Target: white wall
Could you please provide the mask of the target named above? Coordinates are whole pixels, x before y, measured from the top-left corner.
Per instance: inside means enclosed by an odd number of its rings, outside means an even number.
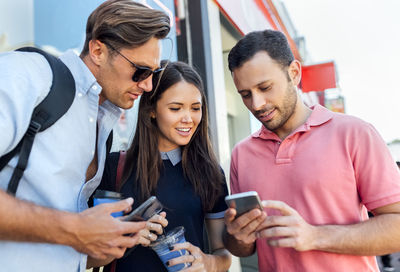
[[[224,170],[227,177],[229,177],[230,151],[229,142],[229,137],[227,121],[227,108],[225,92],[225,83],[223,75],[224,73],[224,67],[222,55],[222,46],[219,13],[219,8],[214,2],[209,0],[207,3],[211,46],[213,79],[214,92],[209,94],[209,102],[210,113],[211,115],[214,111],[217,125],[217,132],[212,132],[218,136],[218,151],[220,163]],[[216,107],[213,109],[210,107]]]
[[[229,147],[229,137],[227,121],[227,108],[225,90],[225,83],[223,75],[224,73],[224,66],[222,56],[222,47],[220,23],[218,6],[212,1],[208,0],[207,3],[210,32],[212,59],[212,67],[214,75],[214,90],[213,97],[211,99],[215,101],[215,110],[217,125],[218,148],[219,152],[219,159],[227,177],[227,181],[229,181],[230,148]],[[233,256],[231,268],[228,270],[231,272],[241,272],[239,258]]]
[[[389,144],[388,143],[388,147],[395,161],[400,161],[400,142],[397,142]]]

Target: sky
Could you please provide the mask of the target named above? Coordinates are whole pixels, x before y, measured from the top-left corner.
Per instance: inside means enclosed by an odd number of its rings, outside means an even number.
[[[379,132],[385,141],[389,142],[400,138],[400,4],[400,0],[282,0],[285,4],[293,23],[299,34],[305,37],[308,50],[313,62],[318,63],[332,60],[335,62],[342,94],[345,98],[346,113],[360,118],[372,124]]]

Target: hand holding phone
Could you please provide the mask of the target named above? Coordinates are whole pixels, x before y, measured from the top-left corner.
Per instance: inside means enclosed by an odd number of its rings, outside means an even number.
[[[227,203],[228,207],[236,209],[237,212],[236,217],[238,217],[243,214],[255,208],[259,208],[260,210],[264,210],[257,192],[255,191],[248,191],[250,192],[246,192],[230,195],[225,197],[225,202]]]
[[[148,220],[155,215],[161,212],[163,208],[163,205],[159,202],[155,196],[152,196],[149,198],[138,207],[129,214],[121,218],[123,219],[120,220],[127,221],[146,221]],[[124,258],[132,253],[136,246],[134,246],[126,251],[123,257]]]
[[[129,214],[123,217],[122,218],[123,221],[146,221],[156,214],[160,213],[162,211],[163,207],[161,203],[159,202],[155,196],[152,196],[149,198],[138,207]]]

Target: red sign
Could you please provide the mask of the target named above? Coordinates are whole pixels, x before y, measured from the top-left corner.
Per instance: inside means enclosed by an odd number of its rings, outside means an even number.
[[[335,66],[334,62],[324,63],[320,64],[304,66],[302,68],[302,73],[301,88],[303,92],[318,91],[324,91],[325,89],[336,88],[336,77]]]

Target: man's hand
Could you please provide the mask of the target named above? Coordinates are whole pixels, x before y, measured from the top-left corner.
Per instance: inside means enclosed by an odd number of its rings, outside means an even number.
[[[230,208],[225,212],[224,221],[225,219],[226,228],[227,232],[237,240],[243,242],[241,243],[250,244],[254,243],[257,238],[256,236],[256,232],[260,223],[262,223],[266,217],[266,214],[259,209],[254,209],[242,215],[235,219],[236,213],[236,209]]]
[[[224,220],[226,227],[224,231],[223,237],[223,241],[225,248],[229,250],[232,254],[236,256],[243,257],[248,256],[254,253],[255,247],[255,240],[257,239],[256,235],[259,224],[263,222],[266,217],[266,213],[258,209],[254,209],[236,218],[236,210],[233,208],[229,208],[225,213]]]
[[[122,257],[126,249],[134,246],[138,243],[139,237],[138,233],[146,227],[146,222],[125,222],[111,216],[111,213],[129,209],[133,202],[132,197],[124,200],[113,203],[102,204],[86,210],[78,214],[78,220],[70,223],[69,226],[73,230],[73,239],[69,244],[78,251],[87,254],[95,259],[120,258]]]
[[[267,238],[269,246],[278,247],[290,247],[300,251],[312,250],[314,247],[313,243],[315,240],[315,235],[316,227],[307,223],[298,212],[285,203],[280,201],[267,200],[262,202],[264,208],[275,209],[280,211],[282,215],[275,215],[267,216],[263,222],[257,227],[257,238]]]

